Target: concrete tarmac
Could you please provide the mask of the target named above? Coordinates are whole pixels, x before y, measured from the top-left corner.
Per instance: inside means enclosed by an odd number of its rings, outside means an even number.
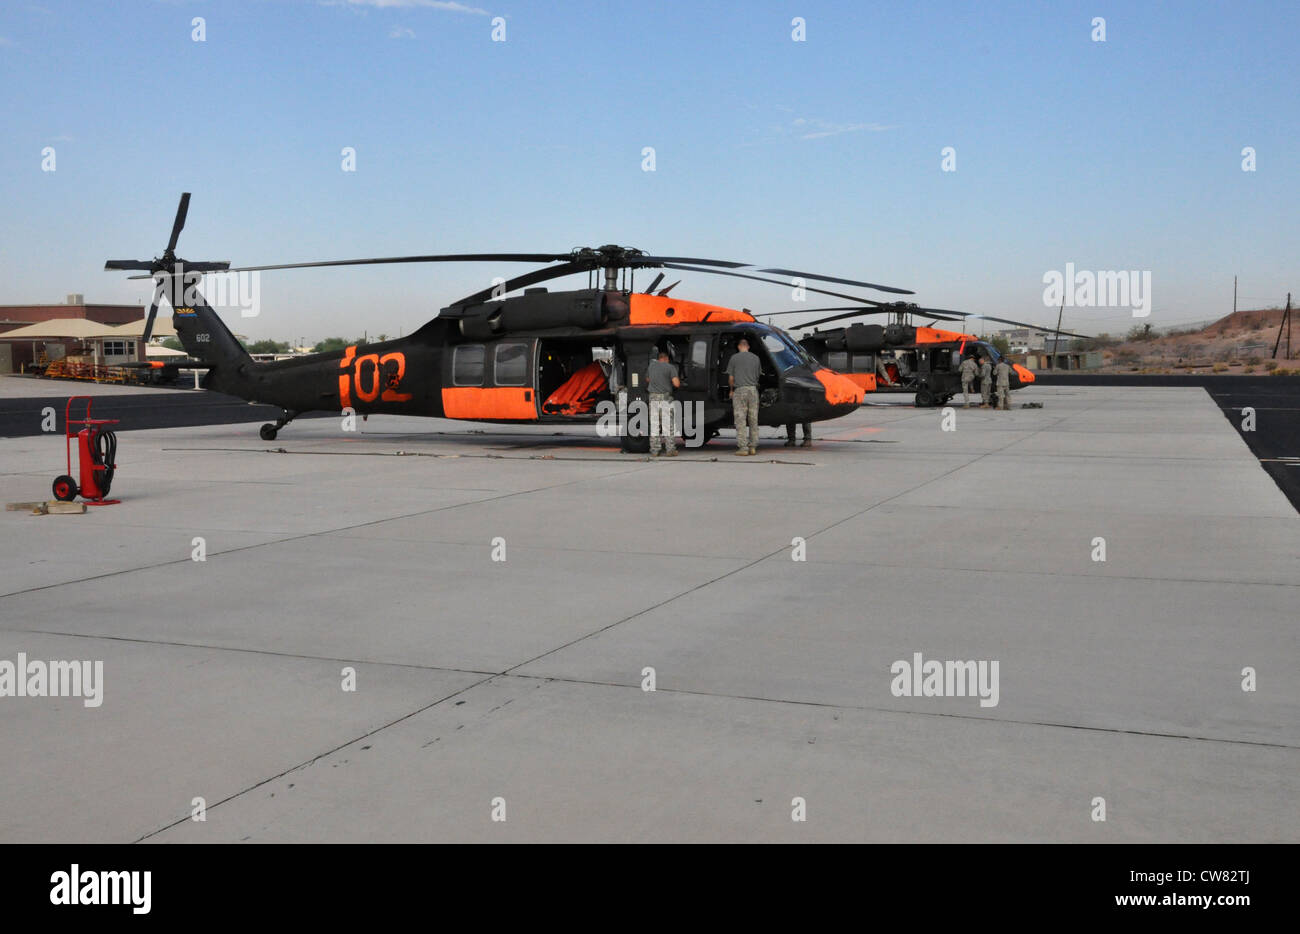
[[[627,456],[593,433],[377,416],[344,433],[337,418],[295,422],[267,444],[250,423],[120,432],[115,504],[72,516],[0,515],[0,659],[103,661],[102,705],[71,697],[0,697],[0,741],[9,752],[0,785],[0,841],[916,841],[1247,842],[1300,840],[1300,520],[1211,398],[1198,388],[1036,386],[1015,395],[1043,409],[965,410],[913,409],[903,397],[815,427],[816,447],[787,449],[769,428],[757,458],[732,458],[730,436],[671,460]],[[997,697],[898,696],[892,665],[923,660],[998,662]],[[65,456],[61,437],[28,436],[0,444],[0,487],[5,501],[45,499]]]

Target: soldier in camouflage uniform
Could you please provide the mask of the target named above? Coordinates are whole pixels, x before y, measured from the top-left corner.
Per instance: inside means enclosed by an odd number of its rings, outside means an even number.
[[[981,408],[989,408],[992,389],[992,365],[989,356],[981,356],[979,369],[980,377]]]
[[[667,457],[676,457],[673,397],[673,390],[680,386],[677,368],[670,363],[667,352],[661,352],[656,360],[650,363],[647,373],[647,387],[649,395],[649,451],[652,456],[658,456],[661,441]]]
[[[758,385],[762,370],[761,362],[758,357],[749,351],[749,342],[742,337],[737,344],[737,352],[729,359],[726,369],[732,391],[733,412],[737,437],[737,457],[757,454],[759,397]]]
[[[959,369],[964,403],[966,407],[969,407],[970,401],[969,397],[971,392],[972,386],[976,376],[978,368],[973,356],[967,356],[962,361]]]
[[[996,382],[996,409],[1009,410],[1009,399],[1010,379],[1012,368],[1004,357],[999,362],[994,370]]]

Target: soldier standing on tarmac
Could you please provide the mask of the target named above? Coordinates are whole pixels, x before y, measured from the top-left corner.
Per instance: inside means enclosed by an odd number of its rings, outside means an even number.
[[[981,408],[989,408],[992,389],[992,365],[990,359],[987,355],[981,355],[979,370],[980,374],[980,380]]]
[[[666,457],[677,457],[675,442],[676,429],[674,423],[673,391],[680,386],[677,368],[670,363],[667,352],[660,352],[657,359],[651,362],[647,371],[647,387],[649,394],[649,429],[650,433],[649,450],[651,456],[658,456],[661,440]]]
[[[801,447],[812,447],[811,428],[811,422],[800,422],[802,428],[803,439]],[[786,425],[787,436],[786,447],[794,447],[796,444],[796,425],[793,421]]]
[[[759,396],[758,385],[762,370],[761,361],[749,351],[749,342],[742,337],[737,343],[737,352],[728,361],[726,371],[732,391],[733,412],[737,437],[737,450],[734,456],[745,456],[757,454]]]
[[[1001,358],[995,368],[996,386],[996,409],[1009,410],[1009,396],[1011,367],[1005,358]]]
[[[970,398],[971,389],[977,373],[978,368],[973,355],[968,355],[962,361],[960,365],[960,376],[964,403],[966,407],[970,406]]]

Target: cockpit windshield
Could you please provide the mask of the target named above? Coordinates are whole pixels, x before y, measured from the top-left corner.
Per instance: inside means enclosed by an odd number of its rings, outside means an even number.
[[[796,366],[815,366],[815,362],[802,347],[787,334],[779,329],[774,328],[762,334],[763,345],[781,371],[784,371]]]
[[[995,364],[1001,360],[1001,355],[993,345],[985,341],[979,341],[975,343],[980,353],[989,357],[991,361]]]

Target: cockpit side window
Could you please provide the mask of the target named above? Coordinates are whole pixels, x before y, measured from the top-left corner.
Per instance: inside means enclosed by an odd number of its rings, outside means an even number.
[[[763,345],[779,369],[784,371],[798,365],[815,366],[815,363],[804,348],[783,332],[775,329],[762,333],[762,339]]]

